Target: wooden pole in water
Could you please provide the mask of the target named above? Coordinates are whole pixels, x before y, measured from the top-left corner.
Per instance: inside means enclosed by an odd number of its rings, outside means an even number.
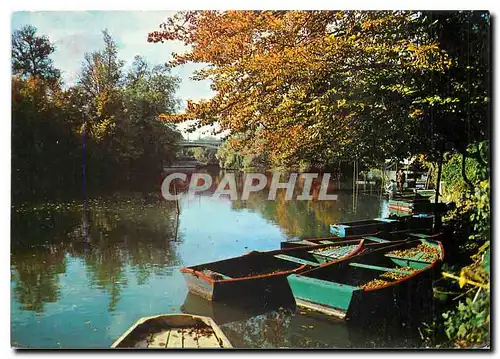
[[[358,172],[358,168],[357,159],[353,164],[353,209],[354,213],[356,213],[357,201],[357,193],[358,187],[357,180]]]
[[[441,217],[439,213],[438,212],[439,194],[441,177],[442,168],[443,156],[443,151],[442,151],[439,158],[438,163],[438,171],[436,185],[435,193],[434,210],[434,220],[435,218],[434,232],[440,231],[441,227]]]
[[[438,171],[436,184],[435,193],[435,204],[437,204],[439,200],[439,193],[441,177],[442,167],[442,154],[438,162]]]
[[[180,212],[179,202],[177,196],[176,186],[174,182],[174,194],[176,198],[176,212],[178,216]]]
[[[385,169],[383,165],[381,168],[381,188],[380,190],[382,195],[384,193],[385,185]]]
[[[338,189],[340,192],[341,186],[341,161],[339,161],[337,176],[338,182]]]
[[[355,177],[355,163],[353,160],[353,176],[352,183],[353,189],[354,191]]]
[[[177,241],[178,233],[179,221],[180,213],[180,209],[179,202],[177,196],[177,192],[175,182],[174,184],[174,194],[176,198],[176,211],[175,209],[176,217],[176,224],[175,228],[174,241]]]

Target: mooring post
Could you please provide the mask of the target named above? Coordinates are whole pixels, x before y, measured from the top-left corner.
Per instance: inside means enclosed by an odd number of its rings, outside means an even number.
[[[440,231],[441,227],[441,218],[440,214],[438,210],[439,194],[441,177],[442,169],[443,155],[443,151],[441,151],[440,156],[438,162],[438,171],[436,185],[435,191],[434,212],[435,223],[434,226],[434,232]]]

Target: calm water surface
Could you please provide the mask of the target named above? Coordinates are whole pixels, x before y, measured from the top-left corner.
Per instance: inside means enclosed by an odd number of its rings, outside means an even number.
[[[414,329],[397,322],[382,322],[373,327],[336,321],[301,310],[257,307],[238,308],[210,302],[189,294],[178,268],[244,254],[251,250],[269,250],[279,248],[280,242],[285,240],[329,235],[329,223],[386,216],[385,201],[375,196],[359,195],[354,200],[351,192],[340,192],[337,202],[303,201],[286,201],[278,194],[277,201],[267,201],[267,194],[251,195],[249,201],[230,201],[226,198],[215,199],[205,194],[190,200],[185,195],[180,201],[180,214],[177,219],[174,203],[163,201],[157,192],[153,194],[138,192],[122,192],[99,196],[89,196],[86,214],[81,200],[69,201],[48,201],[43,203],[18,205],[12,208],[11,297],[11,342],[17,347],[56,348],[106,348],[140,317],[166,313],[188,312],[214,317],[235,347],[248,348],[309,347],[317,348],[414,347],[420,345]]]

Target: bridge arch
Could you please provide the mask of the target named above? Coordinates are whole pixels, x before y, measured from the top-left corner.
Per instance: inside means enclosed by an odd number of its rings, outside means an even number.
[[[217,149],[221,147],[223,143],[222,141],[188,141],[184,140],[179,142],[179,146],[181,147],[188,148],[197,147],[201,147],[213,149]]]

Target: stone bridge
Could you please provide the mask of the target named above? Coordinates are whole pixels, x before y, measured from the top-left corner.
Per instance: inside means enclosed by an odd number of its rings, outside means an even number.
[[[184,140],[179,142],[179,146],[187,148],[198,147],[202,147],[214,149],[218,149],[223,143],[223,141],[205,140],[198,140],[188,141]]]

